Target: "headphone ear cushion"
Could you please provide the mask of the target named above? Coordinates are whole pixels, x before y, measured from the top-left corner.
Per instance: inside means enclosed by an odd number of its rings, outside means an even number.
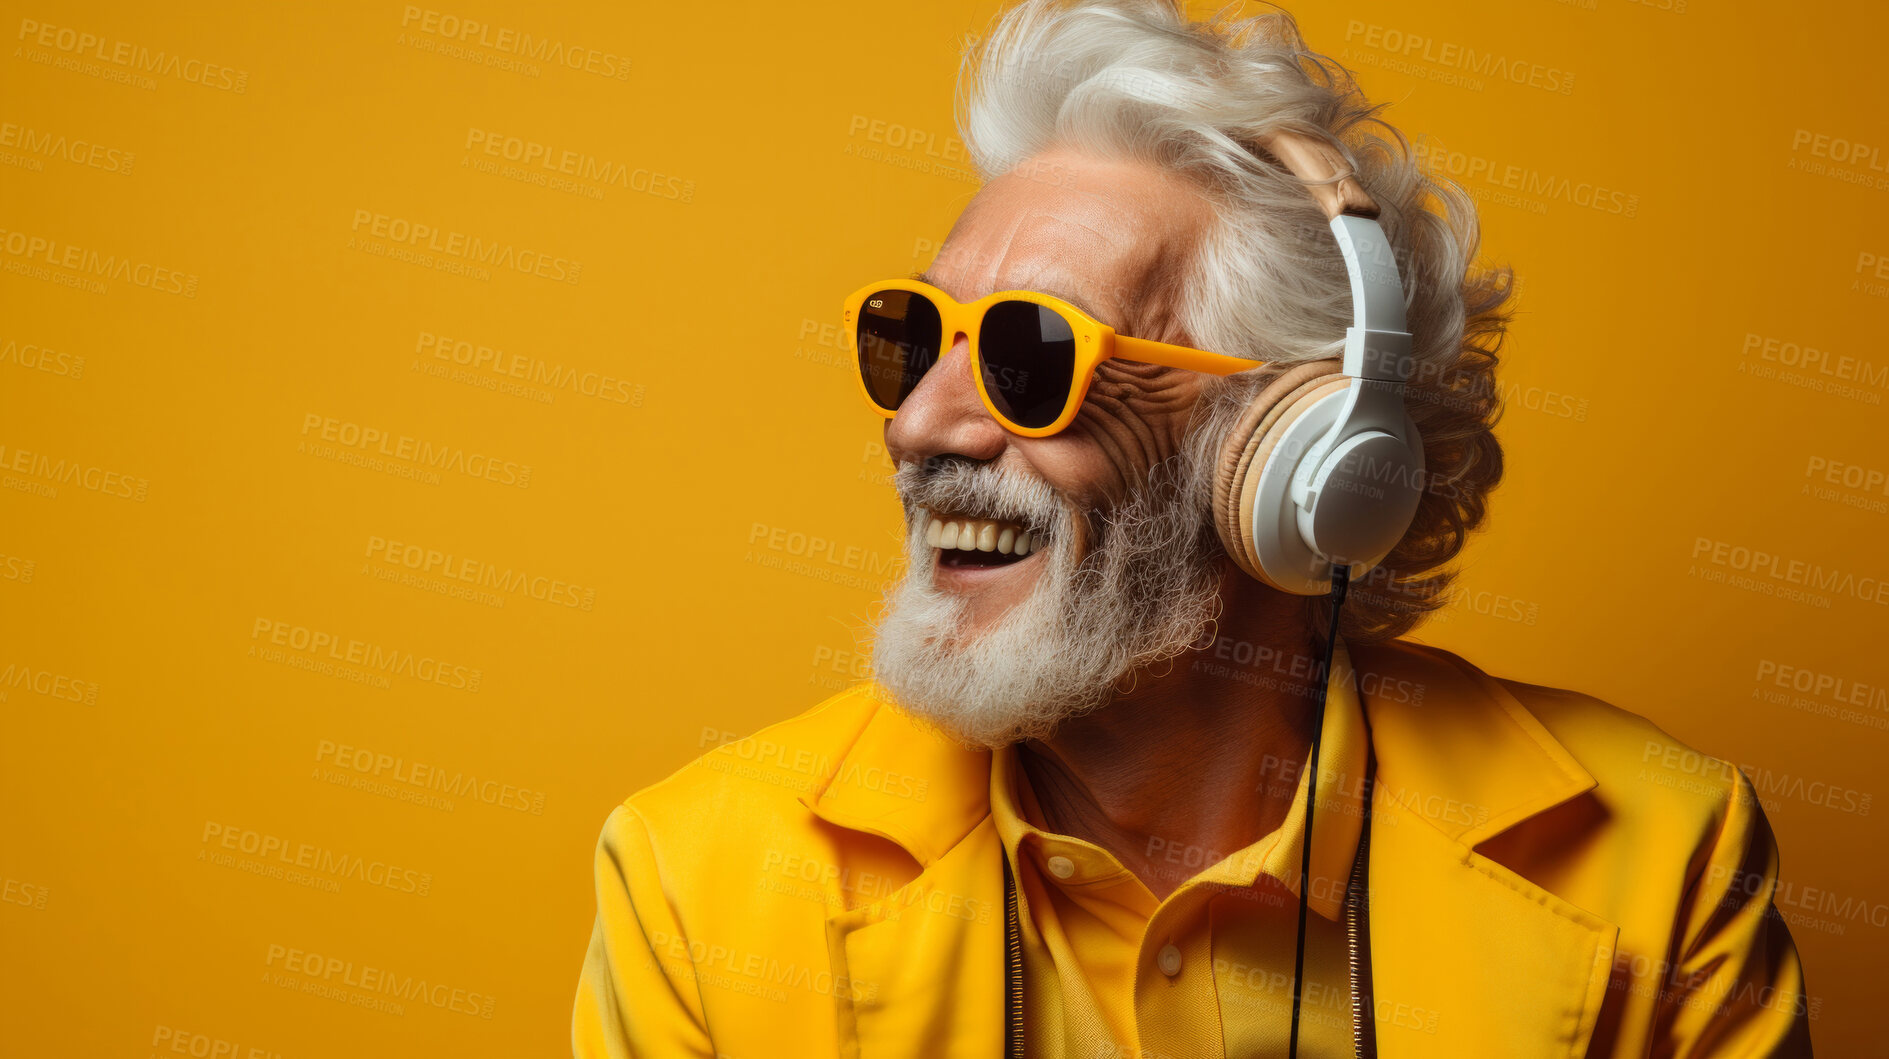
[[[1296,364],[1275,378],[1252,400],[1224,441],[1213,478],[1213,521],[1226,552],[1244,572],[1274,587],[1280,587],[1264,573],[1253,537],[1252,505],[1259,474],[1283,430],[1316,401],[1350,384],[1339,360],[1331,359]]]
[[[1266,572],[1258,538],[1261,526],[1257,519],[1275,520],[1276,514],[1261,514],[1254,509],[1267,464],[1275,449],[1288,435],[1295,422],[1328,397],[1342,393],[1353,381],[1350,377],[1339,374],[1324,376],[1306,384],[1282,401],[1277,412],[1253,440],[1251,457],[1241,479],[1241,491],[1238,497],[1239,528],[1242,548],[1259,571],[1258,578],[1272,587],[1297,594],[1298,590],[1289,588]],[[1297,519],[1293,519],[1286,533],[1298,535]],[[1280,532],[1275,522],[1270,532]]]

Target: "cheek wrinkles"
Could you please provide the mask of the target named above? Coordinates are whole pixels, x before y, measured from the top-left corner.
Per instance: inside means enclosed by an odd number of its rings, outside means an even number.
[[[1197,381],[1189,373],[1147,365],[1110,363],[1099,367],[1074,425],[1095,441],[1120,479],[1118,488],[1130,480],[1140,481],[1148,470],[1177,451],[1181,434],[1198,393]]]

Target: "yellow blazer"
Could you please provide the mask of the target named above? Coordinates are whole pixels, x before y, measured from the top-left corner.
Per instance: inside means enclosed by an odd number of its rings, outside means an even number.
[[[1371,939],[1380,1056],[1809,1056],[1810,1001],[1795,946],[1771,902],[1778,861],[1772,837],[1749,783],[1735,767],[1687,749],[1648,721],[1581,694],[1496,679],[1442,650],[1395,642],[1351,650],[1378,760],[1371,840]],[[863,683],[799,716],[717,748],[612,810],[595,858],[597,917],[574,1003],[573,1038],[576,1056],[989,1058],[1001,1054],[1004,944],[1001,850],[987,803],[990,754],[950,743],[881,701],[883,690]]]

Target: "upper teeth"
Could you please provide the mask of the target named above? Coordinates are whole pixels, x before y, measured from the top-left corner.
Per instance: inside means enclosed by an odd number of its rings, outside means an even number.
[[[925,540],[929,547],[1021,555],[1030,554],[1033,545],[1031,532],[1016,524],[999,520],[938,517],[925,512],[923,519],[926,525]]]

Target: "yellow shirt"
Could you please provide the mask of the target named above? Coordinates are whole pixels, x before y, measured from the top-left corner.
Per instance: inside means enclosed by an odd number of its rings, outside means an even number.
[[[1147,853],[1183,884],[1161,901],[1111,853],[1094,843],[1041,829],[1042,816],[1012,747],[993,755],[990,788],[991,813],[1018,882],[1025,972],[1025,1028],[1029,1054],[1105,1059],[1287,1055],[1309,756],[1282,776],[1297,778],[1297,795],[1280,828],[1230,855],[1152,838]],[[1342,906],[1360,831],[1367,737],[1350,665],[1341,645],[1334,660],[1323,731],[1306,946],[1306,985],[1301,1009],[1300,1056],[1352,1056],[1350,989]]]

